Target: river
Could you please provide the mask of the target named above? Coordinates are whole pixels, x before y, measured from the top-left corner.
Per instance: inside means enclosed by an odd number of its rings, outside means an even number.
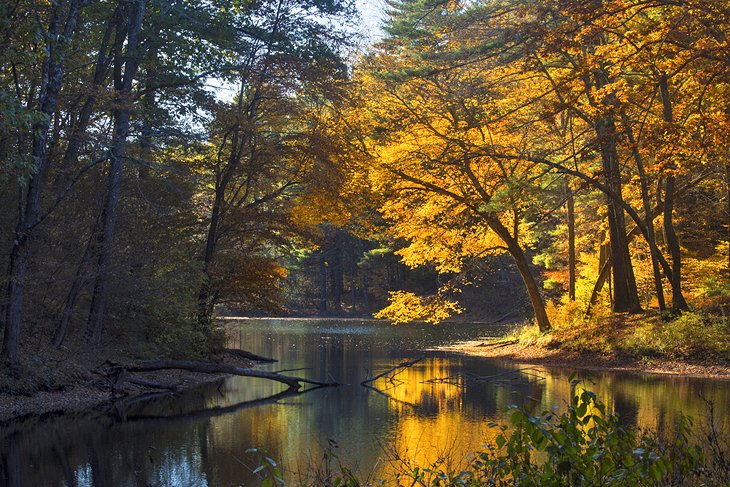
[[[266,370],[290,370],[289,374],[350,384],[281,397],[275,402],[258,401],[283,391],[283,385],[266,380],[234,377],[172,397],[162,397],[106,415],[96,414],[60,416],[20,428],[0,430],[2,463],[0,481],[13,486],[222,486],[259,485],[254,471],[258,461],[248,450],[256,447],[283,464],[289,478],[324,467],[322,458],[325,451],[337,455],[331,464],[343,463],[363,477],[391,478],[399,468],[393,459],[407,459],[423,466],[439,459],[456,464],[497,434],[488,424],[504,422],[509,404],[525,405],[536,414],[569,401],[571,370],[512,364],[444,353],[433,349],[463,340],[501,336],[506,328],[481,324],[415,325],[391,326],[382,322],[353,320],[246,319],[227,321],[231,346],[280,359]],[[628,423],[661,433],[670,431],[681,414],[691,415],[701,424],[707,411],[705,400],[714,402],[719,423],[727,429],[730,422],[730,381],[610,372],[582,373],[588,386]],[[378,391],[361,386],[360,382],[401,362],[423,357],[418,363],[403,369],[391,380],[372,383]],[[479,381],[443,380],[464,373],[487,378]]]

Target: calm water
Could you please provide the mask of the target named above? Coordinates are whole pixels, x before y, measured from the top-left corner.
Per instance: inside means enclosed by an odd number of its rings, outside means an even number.
[[[259,485],[252,471],[258,463],[246,450],[252,447],[265,449],[269,456],[282,461],[291,477],[319,465],[325,448],[332,448],[342,462],[364,475],[391,476],[396,468],[388,459],[398,455],[424,464],[445,456],[455,462],[496,434],[486,425],[492,421],[503,421],[508,404],[525,404],[536,412],[565,404],[569,396],[568,370],[508,364],[423,350],[457,341],[503,334],[504,328],[482,325],[413,325],[393,327],[382,323],[340,320],[242,320],[230,322],[231,344],[259,354],[279,358],[280,362],[267,366],[268,370],[302,369],[288,373],[319,379],[331,379],[352,385],[316,390],[271,402],[257,401],[283,391],[282,385],[261,379],[233,378],[175,397],[166,397],[121,409],[110,415],[67,416],[0,431],[1,450],[0,483],[10,486],[221,486]],[[629,423],[659,431],[670,431],[680,412],[700,418],[706,411],[701,395],[714,402],[725,427],[730,423],[730,382],[610,373],[594,373],[588,376],[592,388]],[[362,380],[404,360],[424,356],[423,360],[399,373],[392,381],[376,381],[378,392],[359,386]],[[427,381],[453,376],[457,371],[492,377],[489,381],[460,384]]]

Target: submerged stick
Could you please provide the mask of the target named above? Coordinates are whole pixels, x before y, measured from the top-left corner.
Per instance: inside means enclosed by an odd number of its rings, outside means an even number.
[[[392,367],[381,373],[369,379],[367,379],[361,382],[361,386],[366,386],[371,383],[392,373],[397,370],[409,367],[423,360],[423,356],[418,358],[410,361],[404,361],[397,365]]]
[[[498,382],[500,378],[514,376],[510,379],[511,381],[519,379],[518,374],[522,374],[530,376],[540,380],[545,380],[545,378],[537,374],[530,374],[529,371],[535,372],[537,369],[531,367],[527,367],[492,375],[481,376],[468,372],[464,372],[441,378],[435,378],[424,381],[423,383],[445,383],[460,386],[468,381],[479,382],[487,382],[491,381]]]

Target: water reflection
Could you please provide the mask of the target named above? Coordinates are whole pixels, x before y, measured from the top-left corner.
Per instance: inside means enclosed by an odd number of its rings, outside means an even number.
[[[280,362],[267,366],[270,370],[303,369],[295,373],[314,378],[330,378],[351,386],[276,397],[276,403],[258,401],[282,392],[283,385],[259,379],[233,378],[172,398],[165,397],[126,409],[123,422],[106,415],[61,417],[22,427],[6,428],[2,432],[0,484],[16,486],[135,486],[140,485],[223,486],[256,485],[255,460],[245,451],[252,446],[266,449],[273,458],[282,459],[290,474],[306,471],[319,462],[331,439],[337,441],[337,454],[344,463],[364,475],[393,476],[396,467],[384,460],[389,457],[411,458],[424,465],[444,456],[456,462],[497,434],[485,425],[491,421],[502,421],[508,404],[524,404],[536,413],[564,404],[569,396],[568,370],[528,367],[446,355],[431,352],[413,366],[399,370],[393,380],[381,379],[372,384],[386,395],[361,387],[359,382],[405,360],[420,357],[425,349],[459,340],[499,334],[502,330],[478,325],[441,326],[419,325],[396,327],[368,322],[246,320],[232,326],[232,343],[258,354],[280,358]],[[611,408],[621,413],[624,421],[657,431],[670,431],[680,411],[700,418],[706,410],[700,393],[716,404],[728,428],[729,382],[594,372],[590,378],[591,386]],[[491,378],[487,380],[434,381],[461,374]]]

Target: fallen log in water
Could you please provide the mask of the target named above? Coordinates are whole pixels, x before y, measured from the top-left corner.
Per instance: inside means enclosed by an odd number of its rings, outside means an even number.
[[[373,387],[370,384],[381,378],[388,376],[394,372],[398,371],[398,373],[403,369],[411,366],[423,360],[423,357],[422,357],[408,361],[404,361],[399,364],[394,366],[375,376],[368,379],[362,381],[360,385],[367,387]]]
[[[278,362],[278,360],[273,358],[261,356],[244,350],[227,348],[223,350],[226,351],[225,352],[240,358],[257,361],[258,362],[267,362],[269,363]]]
[[[322,381],[280,374],[280,373],[247,368],[243,368],[231,365],[209,362],[186,360],[146,360],[123,366],[118,364],[118,366],[130,372],[139,372],[175,369],[210,374],[227,374],[273,380],[287,385],[291,390],[299,390],[303,384],[308,384],[320,387],[330,387],[344,385],[337,382],[331,381]]]

